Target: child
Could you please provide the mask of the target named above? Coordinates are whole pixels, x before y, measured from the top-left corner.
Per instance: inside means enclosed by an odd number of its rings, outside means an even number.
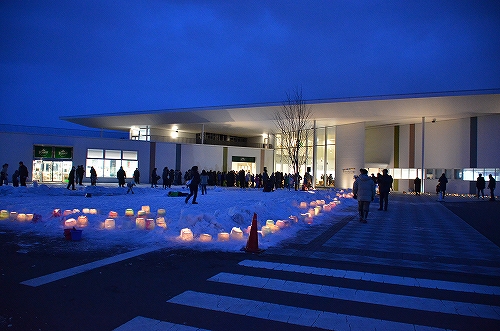
[[[134,180],[131,180],[131,181],[127,183],[128,190],[127,191],[127,195],[130,191],[133,195],[134,194],[133,187],[134,186],[136,185]]]

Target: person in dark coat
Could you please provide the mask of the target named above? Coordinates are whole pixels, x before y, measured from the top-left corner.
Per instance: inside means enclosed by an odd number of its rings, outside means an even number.
[[[377,182],[379,186],[380,202],[379,209],[377,210],[382,210],[387,211],[388,203],[388,199],[389,193],[392,187],[393,181],[393,180],[392,176],[388,175],[388,171],[389,170],[385,169],[382,171],[382,175],[378,177]]]
[[[447,179],[445,174],[443,173],[438,180],[439,184],[439,190],[442,195],[441,199],[442,197],[444,200],[446,190],[447,182],[448,184],[448,179]]]
[[[97,177],[97,173],[94,167],[92,165],[90,171],[91,186],[96,186]]]
[[[74,189],[75,191],[75,175],[76,171],[74,166],[73,166],[69,173],[68,180],[67,190],[68,188],[69,190],[71,185],[73,191]]]
[[[19,167],[18,172],[19,170],[19,175],[20,185],[22,186],[26,186],[26,182],[28,175],[28,170],[26,166],[24,165],[22,161],[19,162]]]
[[[158,180],[161,177],[157,175],[157,168],[154,168],[151,175],[151,185],[152,189],[154,186],[155,188],[159,186],[157,186]]]
[[[77,182],[79,186],[83,185],[83,179],[85,171],[83,165],[78,165],[75,172],[76,174]]]
[[[484,198],[484,189],[486,185],[485,182],[485,178],[481,175],[483,174],[479,174],[476,181],[477,195],[478,200],[481,192],[482,198]]]
[[[137,168],[134,170],[133,177],[135,184],[139,184],[140,182],[140,172],[138,168]]]
[[[169,171],[168,167],[164,167],[162,173],[162,186],[165,190],[168,186],[169,176]]]
[[[15,171],[12,176],[12,183],[14,187],[19,187],[19,170],[15,170]]]
[[[494,177],[490,174],[489,176],[489,180],[488,187],[490,190],[490,201],[495,201],[495,196],[494,191],[496,187],[496,181]]]
[[[367,223],[367,218],[369,211],[369,207],[370,203],[374,200],[375,194],[375,184],[373,180],[368,176],[368,171],[365,169],[360,169],[360,175],[356,177],[353,186],[353,197],[358,200],[358,212],[360,219],[360,223]]]
[[[421,179],[417,176],[414,180],[414,190],[416,195],[419,196],[421,191]]]
[[[195,200],[197,199],[198,187],[200,183],[200,175],[198,171],[198,167],[197,166],[193,166],[191,170],[191,177],[189,185],[190,192],[188,196],[186,197],[185,202],[187,204],[192,195],[193,199],[192,204],[197,204],[199,203]]]
[[[125,187],[125,182],[126,174],[122,166],[120,166],[119,170],[117,172],[118,184],[119,182],[119,187]]]

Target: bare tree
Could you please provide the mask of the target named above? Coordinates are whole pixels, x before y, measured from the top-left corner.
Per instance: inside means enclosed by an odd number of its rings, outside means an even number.
[[[311,126],[310,119],[312,112],[311,107],[306,104],[302,97],[302,90],[296,89],[293,94],[287,93],[287,97],[282,106],[275,114],[275,123],[277,128],[281,135],[281,145],[283,149],[287,154],[289,159],[289,165],[293,165],[295,190],[298,190],[299,184],[298,180],[299,176],[300,167],[305,164],[307,158],[306,147],[306,143]]]

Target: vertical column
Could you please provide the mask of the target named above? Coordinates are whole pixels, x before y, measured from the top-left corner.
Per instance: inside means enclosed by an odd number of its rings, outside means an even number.
[[[476,168],[477,166],[478,143],[478,118],[476,117],[471,117],[470,120],[470,154],[469,167],[472,168]],[[474,194],[476,193],[475,181],[470,181],[472,182],[469,182],[470,187],[469,189],[469,193]]]
[[[359,169],[364,167],[365,163],[364,155],[365,145],[365,123],[356,123],[354,124],[341,125],[336,127],[336,155],[335,160],[336,164],[335,169],[335,184],[337,188],[352,188],[353,180],[353,175],[359,173]]]
[[[150,162],[149,167],[148,178],[150,178],[150,176],[149,176],[152,172],[153,168],[154,170],[156,159],[156,142],[150,142]]]
[[[312,172],[312,184],[315,188],[317,169],[317,135],[316,124],[316,120],[314,120],[313,125],[313,153]]]
[[[424,161],[425,155],[425,117],[422,117],[422,131],[421,154],[422,152],[421,159],[421,191],[422,193],[425,192],[425,177],[426,177],[424,168],[425,160]]]
[[[176,144],[176,160],[175,164],[176,170],[182,171],[181,166],[181,160],[182,160],[181,156],[181,152],[182,148],[180,147],[183,145],[179,144]]]
[[[399,154],[400,150],[399,146],[400,136],[400,128],[398,125],[394,126],[394,133],[393,137],[394,141],[394,148],[393,152],[394,156],[394,168],[399,168],[400,166]],[[396,192],[399,188],[399,180],[395,179],[393,183],[393,188]]]

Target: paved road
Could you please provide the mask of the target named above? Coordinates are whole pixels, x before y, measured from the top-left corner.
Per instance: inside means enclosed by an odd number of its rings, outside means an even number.
[[[69,250],[65,241],[55,243],[0,230],[0,330],[150,330],[309,330],[313,328],[332,330],[496,330],[500,329],[500,203],[451,196],[444,202],[436,202],[435,197],[392,194],[388,212],[372,211],[367,225],[354,219],[355,211],[351,210],[337,216],[328,224],[310,228],[282,245],[258,255],[241,253],[201,252],[154,247],[130,252],[125,246],[89,254]],[[36,251],[26,248],[26,243],[37,240]]]

